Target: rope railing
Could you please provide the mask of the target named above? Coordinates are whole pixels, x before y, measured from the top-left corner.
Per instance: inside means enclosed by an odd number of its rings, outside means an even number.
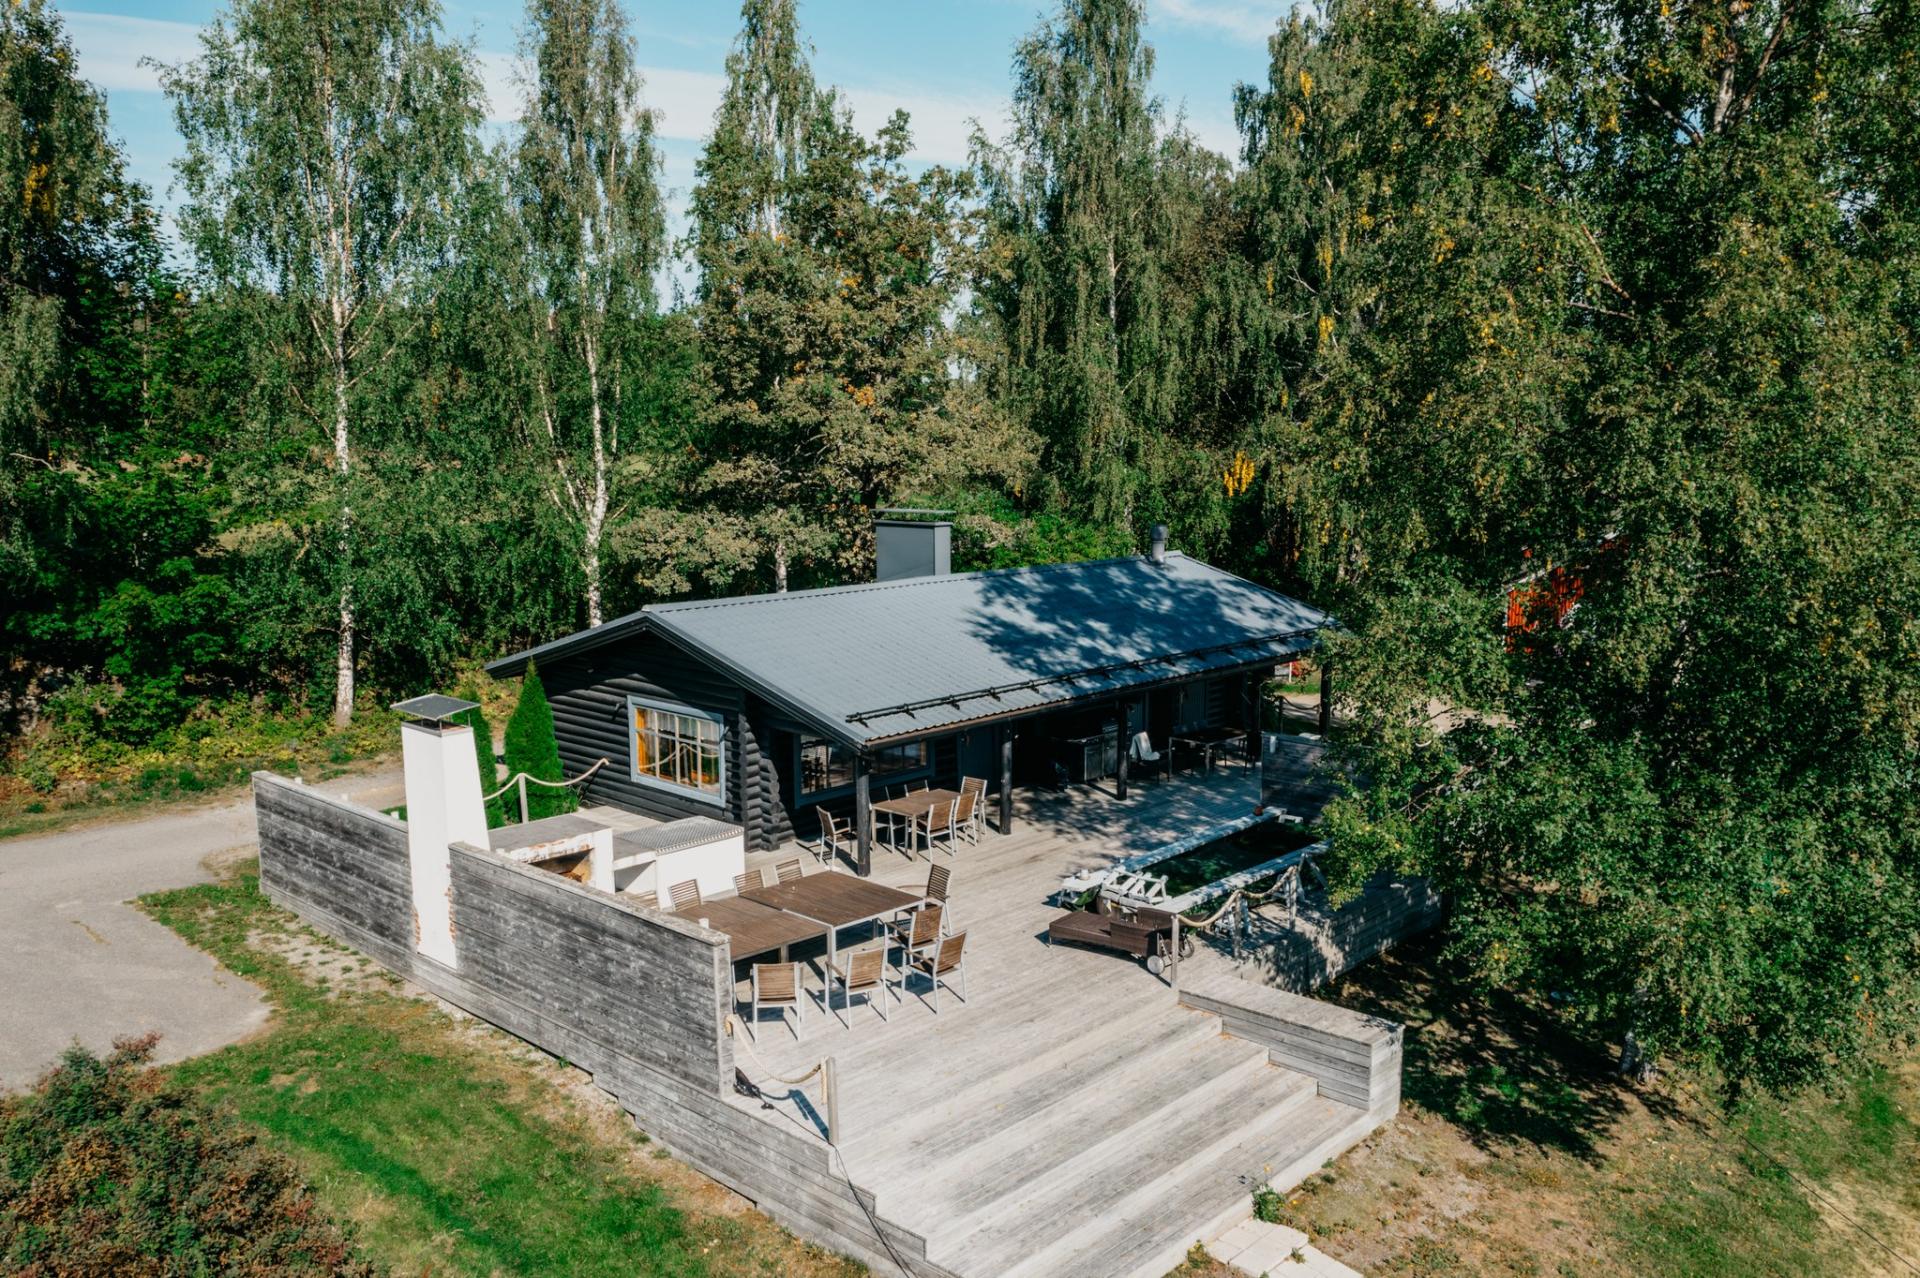
[[[552,781],[534,777],[523,770],[511,777],[495,791],[483,796],[483,803],[491,801],[511,789],[518,788],[520,823],[525,824],[530,819],[526,785],[530,783],[553,789],[567,788],[582,784],[611,762],[609,758],[602,757],[583,773],[575,777],[558,781]]]
[[[1303,866],[1312,866],[1309,861],[1288,866],[1277,874],[1266,892],[1257,892],[1248,887],[1237,888],[1231,891],[1219,909],[1202,919],[1191,918],[1182,912],[1174,912],[1171,962],[1169,966],[1170,983],[1177,993],[1180,955],[1182,947],[1180,933],[1183,925],[1190,931],[1211,933],[1218,921],[1233,912],[1233,923],[1230,940],[1236,962],[1242,957],[1242,946],[1249,929],[1249,906],[1263,904],[1285,896],[1290,918],[1298,906]]]
[[[827,1143],[837,1149],[842,1132],[839,1118],[838,1083],[834,1057],[824,1056],[810,1068],[795,1076],[778,1074],[755,1053],[750,1037],[742,1033],[739,1019],[730,1012],[725,1020],[728,1035],[745,1048],[748,1055],[770,1080],[795,1089],[817,1077],[821,1079],[822,1104],[825,1114]]]

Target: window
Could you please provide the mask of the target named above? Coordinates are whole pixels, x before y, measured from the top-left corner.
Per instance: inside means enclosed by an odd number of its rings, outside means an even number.
[[[630,697],[632,766],[635,780],[694,795],[717,804],[724,800],[725,773],[723,748],[724,722],[720,716],[683,705]]]
[[[851,748],[821,738],[801,737],[800,742],[800,789],[803,794],[813,795],[853,786],[853,767],[855,755]],[[879,779],[925,770],[928,766],[928,746],[924,740],[884,747],[874,753],[872,775]]]

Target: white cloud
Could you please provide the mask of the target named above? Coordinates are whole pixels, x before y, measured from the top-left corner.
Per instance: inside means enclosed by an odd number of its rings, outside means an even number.
[[[88,12],[66,12],[61,16],[75,47],[81,76],[104,91],[159,91],[160,85],[156,69],[140,65],[142,59],[148,57],[172,65],[198,57],[200,28],[197,24]]]
[[[990,93],[964,98],[913,93],[896,93],[878,89],[847,88],[843,95],[861,131],[871,134],[882,128],[897,108],[909,113],[913,150],[910,157],[921,162],[960,166],[967,162],[974,122],[978,120],[992,138],[1000,136],[1007,127],[1011,102],[1003,95]]]
[[[1293,0],[1153,0],[1152,7],[1157,17],[1173,23],[1215,31],[1247,43],[1264,44],[1279,22],[1291,14],[1296,6]]]

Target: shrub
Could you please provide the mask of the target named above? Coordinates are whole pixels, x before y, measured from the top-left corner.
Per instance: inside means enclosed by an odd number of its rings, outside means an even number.
[[[324,1217],[290,1161],[266,1148],[234,1118],[146,1065],[157,1036],[120,1041],[104,1059],[76,1046],[25,1096],[0,1099],[0,1271],[35,1278],[90,1274],[317,1276],[370,1278],[378,1272],[360,1253],[348,1230]]]
[[[530,661],[522,682],[517,702],[506,726],[504,752],[509,777],[524,771],[532,778],[553,781],[563,779],[551,709],[535,666]],[[528,785],[528,816],[532,819],[573,811],[577,804],[577,796],[572,789]]]
[[[491,728],[483,708],[477,705],[474,709],[462,713],[456,721],[474,730],[477,768],[483,797],[496,789],[500,784]],[[504,825],[509,807],[517,814],[517,797],[510,792],[485,802],[486,818],[489,829]],[[480,697],[469,687],[463,687],[459,694],[462,699],[478,701]]]

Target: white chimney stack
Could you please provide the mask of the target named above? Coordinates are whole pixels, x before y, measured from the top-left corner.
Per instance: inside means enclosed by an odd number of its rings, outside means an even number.
[[[451,715],[474,707],[453,698],[433,696],[417,698],[393,708],[424,721],[402,723],[402,739],[408,834],[417,950],[450,967],[457,966],[451,907],[450,843],[459,842],[488,847],[488,834],[478,768],[475,733],[469,726],[446,722]]]

